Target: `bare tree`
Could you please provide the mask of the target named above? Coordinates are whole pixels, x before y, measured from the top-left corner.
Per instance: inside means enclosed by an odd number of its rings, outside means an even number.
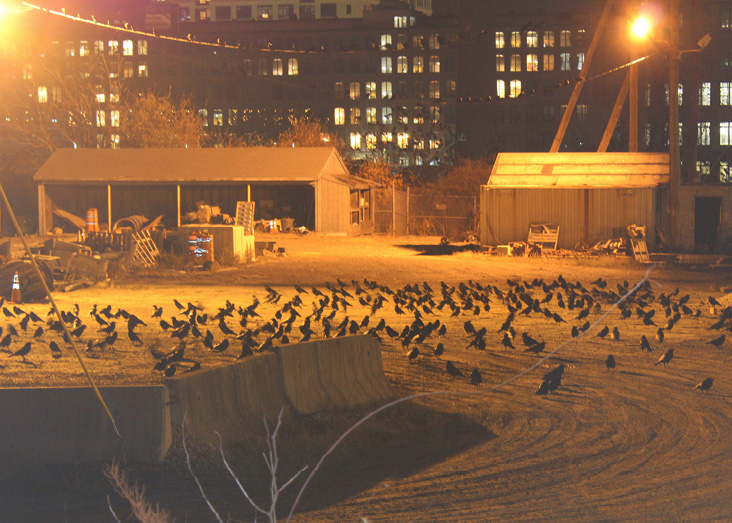
[[[170,93],[162,95],[149,91],[134,97],[128,98],[120,126],[121,141],[119,146],[128,148],[171,147],[201,147],[204,136],[202,122],[196,112],[191,97],[183,97],[177,101],[173,99]]]

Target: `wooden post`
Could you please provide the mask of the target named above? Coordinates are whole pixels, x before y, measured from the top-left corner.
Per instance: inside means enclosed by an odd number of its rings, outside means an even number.
[[[406,231],[407,235],[409,234],[409,230],[410,198],[410,188],[408,185],[407,189],[406,206]]]
[[[629,152],[638,152],[638,64],[635,63],[629,66],[628,76],[630,85],[629,86]]]
[[[610,117],[599,146],[597,152],[606,152],[606,151],[615,129],[623,106],[629,90],[629,73],[625,79],[622,85]]]
[[[45,190],[45,186],[43,183],[39,183],[38,188],[38,232],[39,236],[43,236],[48,234],[47,211],[47,207]]]
[[[392,183],[392,235],[396,235],[396,192],[395,185],[396,184]]]
[[[180,228],[181,226],[181,193],[180,184],[177,184],[176,188],[177,190],[177,195],[176,199],[177,203],[177,227]]]
[[[553,143],[549,152],[558,152],[566,132],[573,112],[584,84],[591,61],[609,16],[614,0],[607,0],[602,14],[592,40],[586,54],[582,69],[579,75],[579,80],[575,85],[566,109],[562,117],[562,119]]]
[[[108,232],[112,233],[112,226],[113,222],[112,217],[112,206],[111,189],[111,185],[107,184],[107,196],[108,218]]]
[[[669,37],[669,164],[669,201],[670,229],[668,237],[669,245],[672,250],[678,250],[681,245],[680,239],[679,220],[681,174],[680,163],[679,120],[678,88],[680,55],[679,50],[679,0],[670,0],[669,21],[670,32]],[[692,92],[689,96],[698,96],[698,93]]]

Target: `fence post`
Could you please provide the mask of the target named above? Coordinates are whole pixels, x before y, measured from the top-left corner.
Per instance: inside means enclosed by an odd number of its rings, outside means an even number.
[[[396,236],[396,194],[395,183],[392,182],[392,235]]]

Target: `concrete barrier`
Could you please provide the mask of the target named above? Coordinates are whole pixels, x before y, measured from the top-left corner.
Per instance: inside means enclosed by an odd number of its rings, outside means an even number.
[[[0,463],[12,466],[32,467],[45,465],[108,461],[123,458],[120,442],[108,417],[90,387],[68,387],[61,388],[0,389]],[[157,463],[162,460],[172,441],[167,389],[163,386],[125,386],[121,387],[100,387],[101,392],[114,417],[121,434],[126,460]]]
[[[291,412],[281,389],[279,368],[276,354],[269,353],[254,356],[223,367],[199,371],[166,379],[166,385],[170,388],[172,424],[180,426],[186,413],[186,429],[190,435],[218,446],[217,430],[226,444],[243,441],[264,442],[265,431],[263,420],[265,416],[273,424],[282,408],[285,420]]]
[[[317,349],[319,344],[337,341],[334,339],[281,346],[274,349],[277,355],[280,371],[281,385],[285,396],[298,414],[312,414],[330,409],[339,406],[333,402],[321,384]]]

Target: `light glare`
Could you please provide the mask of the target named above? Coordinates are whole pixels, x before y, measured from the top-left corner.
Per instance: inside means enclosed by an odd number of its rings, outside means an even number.
[[[645,38],[650,33],[651,25],[648,19],[643,17],[640,17],[634,22],[632,27],[632,31],[635,37],[640,38]]]

